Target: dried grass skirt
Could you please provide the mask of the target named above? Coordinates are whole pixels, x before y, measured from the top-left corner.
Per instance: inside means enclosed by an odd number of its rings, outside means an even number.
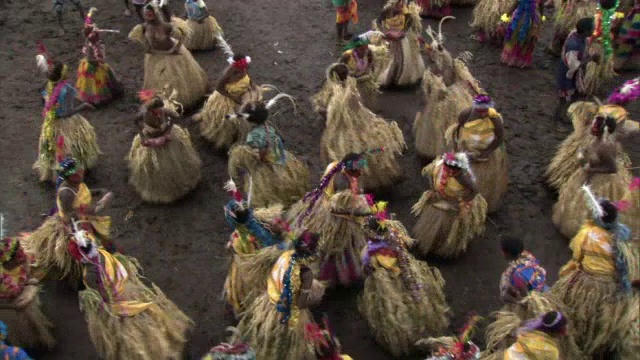
[[[200,22],[189,19],[186,22],[191,31],[189,38],[183,43],[188,50],[205,50],[214,48],[217,44],[217,40],[216,35],[220,34],[222,31],[216,19],[212,16],[209,16]]]
[[[191,142],[190,136],[187,130],[173,124],[169,138],[169,142],[162,146],[156,147],[143,146],[141,135],[136,135],[127,157],[130,174],[129,182],[144,201],[152,203],[171,203],[185,196],[196,187],[201,178],[201,161]]]
[[[226,119],[224,116],[235,113],[238,106],[233,100],[216,91],[210,95],[201,111],[192,118],[200,123],[200,130],[202,136],[213,144],[216,149],[227,149],[237,142],[244,142],[251,129],[251,125],[244,118]]]
[[[411,86],[416,84],[421,81],[425,67],[424,61],[422,57],[420,45],[418,41],[418,35],[412,31],[408,31],[402,40],[394,41],[389,42],[389,46],[392,58],[388,66],[380,75],[379,83],[383,86]]]
[[[480,193],[487,203],[487,212],[492,213],[498,210],[502,203],[502,199],[508,188],[509,177],[508,172],[508,161],[505,147],[502,145],[492,153],[486,161],[472,161],[471,166],[477,182],[477,186]]]
[[[39,294],[36,292],[33,298],[25,308],[19,310],[11,309],[0,309],[0,318],[7,326],[9,330],[9,334],[8,339],[13,346],[17,346],[23,348],[33,349],[42,347],[52,349],[56,342],[51,333],[53,326],[41,310],[41,304]]]

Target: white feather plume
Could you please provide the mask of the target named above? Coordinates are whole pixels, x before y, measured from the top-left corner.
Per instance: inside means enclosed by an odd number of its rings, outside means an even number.
[[[229,63],[232,63],[234,54],[231,47],[223,37],[221,33],[217,33],[215,37],[216,37],[218,45],[228,58]]]
[[[590,187],[586,184],[585,183],[582,187],[583,190],[587,196],[588,205],[592,211],[593,215],[597,218],[602,218],[600,217],[604,216],[604,211],[600,205],[598,200],[594,194],[593,193]]]
[[[38,54],[36,57],[36,64],[39,70],[43,72],[43,73],[47,73],[49,68],[47,60],[44,54]]]
[[[375,30],[371,30],[359,35],[359,38],[371,41],[371,39],[375,36],[381,36],[383,37],[384,35],[385,34],[380,31]]]
[[[294,111],[298,109],[297,108],[295,100],[292,96],[285,93],[281,93],[270,99],[266,104],[266,108],[269,109],[273,107],[280,99],[285,98],[289,99],[293,105],[294,107]]]
[[[252,61],[250,56],[245,56],[245,59],[248,65],[249,63],[250,65],[251,61]]]
[[[247,201],[247,205],[251,208],[251,204],[253,195],[253,180],[251,175],[249,175],[249,188]]]
[[[232,193],[238,192],[237,191],[237,187],[232,178],[225,183],[224,187],[223,187],[225,191]]]
[[[5,235],[5,233],[4,214],[0,213],[0,239],[4,239]]]

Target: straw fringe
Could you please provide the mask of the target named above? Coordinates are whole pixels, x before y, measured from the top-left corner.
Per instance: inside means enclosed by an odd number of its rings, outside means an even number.
[[[506,13],[507,13],[513,9],[517,3],[517,0],[479,0],[473,11],[470,26],[483,32],[492,39],[497,40],[500,35],[498,30],[501,22],[501,16]]]
[[[32,349],[40,347],[44,347],[49,349],[53,348],[56,343],[51,332],[53,325],[42,312],[41,307],[40,295],[36,292],[35,295],[25,308],[20,310],[8,309],[0,309],[0,319],[6,324],[9,329],[9,335],[8,339],[13,346]]]
[[[192,51],[195,50],[205,50],[215,48],[218,41],[216,36],[222,33],[222,30],[217,21],[213,16],[209,16],[201,22],[199,22],[189,19],[186,21],[186,25],[189,27],[191,34],[184,43],[186,48]]]
[[[200,121],[200,128],[201,134],[204,138],[213,143],[216,149],[227,149],[237,142],[243,142],[251,130],[251,126],[249,122],[243,118],[238,117],[231,119],[226,119],[225,116],[229,114],[235,113],[238,106],[233,100],[215,91],[208,99],[200,112],[192,117],[196,121]]]
[[[602,59],[598,62],[589,62],[586,66],[584,81],[584,94],[589,96],[596,95],[599,93],[603,85],[609,80],[613,79],[617,74],[614,70],[614,57],[612,56],[607,59],[604,55],[602,44],[593,41],[589,49],[589,54],[599,54]]]

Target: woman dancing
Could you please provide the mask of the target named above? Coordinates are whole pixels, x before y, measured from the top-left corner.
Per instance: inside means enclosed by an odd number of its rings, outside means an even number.
[[[218,42],[217,38],[222,34],[222,30],[217,21],[214,17],[210,15],[206,5],[203,0],[185,0],[185,8],[188,20],[186,21],[191,33],[185,42],[185,47],[189,50],[193,51],[198,50],[205,50],[214,48]]]
[[[540,27],[542,20],[543,4],[543,0],[518,0],[517,4],[511,13],[511,20],[507,26],[504,38],[504,44],[501,56],[501,62],[508,66],[513,67],[525,68],[531,66],[533,58],[533,53],[539,37]]]

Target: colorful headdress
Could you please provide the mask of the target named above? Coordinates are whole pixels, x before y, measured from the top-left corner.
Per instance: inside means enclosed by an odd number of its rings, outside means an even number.
[[[225,183],[224,188],[225,191],[229,192],[233,199],[231,203],[234,203],[235,210],[245,210],[250,207],[252,182],[250,179],[250,191],[249,198],[245,203],[242,193],[238,189],[233,179],[231,179]],[[233,211],[229,208],[229,204],[225,208],[225,213],[228,213],[235,218]]]
[[[341,347],[339,342],[331,330],[327,315],[323,315],[322,327],[314,322],[307,323],[305,327],[305,339],[309,344],[310,347],[319,359],[324,360],[337,360],[341,359],[340,354],[340,349]]]
[[[8,326],[2,321],[0,321],[0,341],[3,341],[7,339],[8,335]]]
[[[76,161],[71,157],[67,157],[63,159],[63,160],[59,162],[58,169],[57,174],[58,172],[58,182],[60,183],[64,181],[72,175],[77,173],[78,167]]]
[[[566,318],[560,311],[555,311],[551,312],[544,313],[534,319],[527,320],[517,331],[518,334],[521,334],[537,330],[548,331],[560,331],[566,323]],[[549,322],[545,322],[545,318],[551,313],[555,313],[556,316]]]
[[[489,109],[494,108],[495,104],[490,96],[483,94],[479,94],[481,95],[476,95],[473,99],[473,103],[472,107],[475,109]]]
[[[93,26],[94,24],[93,19],[93,15],[96,11],[97,13],[97,8],[93,7],[91,7],[86,15],[84,23],[85,27]]]
[[[481,352],[478,346],[477,346],[470,340],[475,330],[475,325],[482,319],[475,314],[471,314],[467,322],[460,331],[460,334],[454,343],[448,348],[442,347],[432,356],[426,359],[429,360],[473,360],[480,359]]]
[[[69,251],[76,260],[84,262],[89,262],[98,256],[98,245],[94,237],[89,230],[88,230],[83,226],[83,222],[73,220],[73,234],[72,238],[74,240],[69,245]]]
[[[459,168],[467,171],[471,171],[469,163],[469,158],[465,153],[461,152],[455,153],[453,152],[445,153],[443,158],[444,162],[447,166],[452,167]]]
[[[609,97],[607,102],[610,104],[623,105],[636,100],[640,97],[640,77],[633,79],[629,80],[619,87],[615,89]]]
[[[228,327],[227,330],[231,332],[232,336],[228,344],[224,342],[212,348],[211,349],[208,354],[203,357],[202,360],[256,360],[256,354],[249,344],[241,340],[239,332],[236,328]]]
[[[4,263],[12,259],[14,255],[20,246],[19,240],[16,238],[7,237],[0,239],[0,263]]]
[[[429,36],[432,40],[432,42],[430,46],[431,48],[441,46],[444,44],[444,37],[442,33],[442,25],[446,20],[451,19],[457,19],[453,16],[445,16],[440,20],[437,33],[435,33],[431,27],[429,25],[425,31],[428,37]]]
[[[37,41],[37,50],[36,63],[38,68],[44,73],[48,73],[53,70],[54,64],[53,60],[50,55],[46,47],[42,41]]]

